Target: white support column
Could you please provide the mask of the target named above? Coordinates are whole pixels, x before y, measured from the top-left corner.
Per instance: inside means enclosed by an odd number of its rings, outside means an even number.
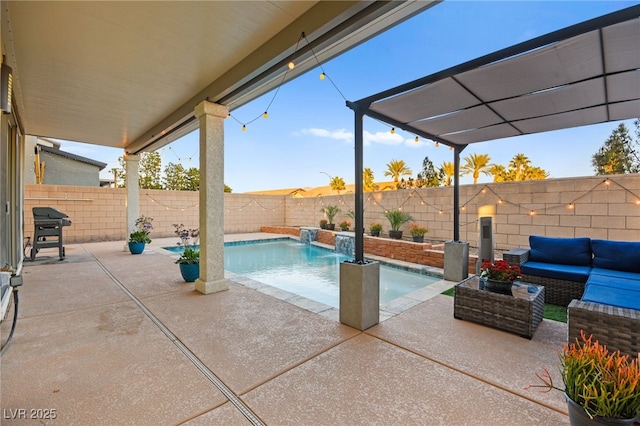
[[[204,294],[213,293],[228,289],[228,282],[224,277],[224,120],[228,114],[228,107],[204,101],[195,107],[195,115],[199,120],[200,183],[199,196],[200,257],[200,274],[195,283],[195,289]]]
[[[140,157],[137,155],[125,154],[124,156],[125,168],[126,201],[127,219],[127,233],[126,238],[128,239],[130,234],[135,231],[135,222],[139,216],[139,165]],[[128,247],[125,241],[124,251],[128,250]]]

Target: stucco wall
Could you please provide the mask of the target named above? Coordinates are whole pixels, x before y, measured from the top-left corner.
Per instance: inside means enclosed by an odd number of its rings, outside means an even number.
[[[603,177],[553,179],[515,183],[464,185],[460,187],[461,221],[460,239],[478,245],[478,217],[492,215],[496,249],[506,249],[527,245],[530,234],[566,237],[582,236],[615,240],[640,241],[640,174]],[[68,214],[73,222],[72,226],[65,229],[65,243],[126,239],[125,189],[52,185],[27,185],[25,189],[25,235],[31,236],[33,232],[32,206],[51,206]],[[259,232],[261,226],[317,226],[323,216],[320,210],[324,205],[335,204],[342,210],[336,217],[336,224],[346,219],[346,212],[353,207],[353,194],[308,198],[295,198],[284,196],[237,194],[225,194],[225,233]],[[428,228],[427,240],[451,240],[453,236],[452,210],[453,188],[441,188],[389,191],[365,194],[365,226],[377,221],[383,225],[385,235],[389,228],[388,222],[384,217],[384,210],[400,207],[414,216],[415,221]],[[140,213],[154,218],[154,230],[151,237],[173,237],[173,223],[182,223],[188,227],[198,226],[198,193],[186,191],[140,190]],[[403,229],[408,235],[408,224]]]

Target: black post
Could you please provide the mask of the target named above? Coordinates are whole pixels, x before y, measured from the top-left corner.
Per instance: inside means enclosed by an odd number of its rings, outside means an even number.
[[[453,205],[453,229],[454,233],[453,238],[454,241],[459,241],[460,237],[460,222],[459,183],[460,155],[461,150],[458,145],[454,145],[454,191],[453,198],[454,196]]]
[[[364,226],[363,203],[363,118],[363,114],[359,108],[354,110],[355,114],[355,204],[354,208],[355,212],[355,261],[361,264],[364,260],[364,241],[363,232]]]

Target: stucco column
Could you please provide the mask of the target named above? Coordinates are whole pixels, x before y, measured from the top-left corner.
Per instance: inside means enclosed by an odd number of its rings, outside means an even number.
[[[139,216],[139,166],[140,156],[128,154],[125,153],[124,157],[125,169],[126,200],[127,222],[127,232],[126,239],[128,240],[130,234],[135,231],[135,222]],[[125,243],[124,251],[128,250],[128,245]]]
[[[195,107],[195,115],[199,122],[200,181],[199,198],[200,256],[200,274],[195,283],[195,289],[204,294],[212,293],[228,289],[228,282],[224,277],[224,120],[228,114],[228,107],[204,101]]]

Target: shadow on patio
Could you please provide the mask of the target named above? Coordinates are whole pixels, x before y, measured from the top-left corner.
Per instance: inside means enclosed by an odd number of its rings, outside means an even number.
[[[543,320],[532,340],[453,318],[453,297],[438,295],[362,333],[328,318],[233,282],[228,291],[204,296],[194,291],[194,285],[184,283],[172,258],[155,250],[163,244],[157,239],[143,254],[135,257],[124,251],[123,241],[68,245],[64,262],[44,249],[34,262],[25,262],[24,285],[20,291],[19,320],[13,341],[2,358],[2,424],[33,424],[36,417],[44,424],[150,424],[306,424],[530,424],[549,425],[568,424],[565,401],[559,392],[545,394],[522,388],[536,382],[534,373],[545,365],[555,373],[559,351],[566,337],[566,324]],[[3,341],[11,321],[2,322]],[[56,419],[41,419],[47,413]]]

